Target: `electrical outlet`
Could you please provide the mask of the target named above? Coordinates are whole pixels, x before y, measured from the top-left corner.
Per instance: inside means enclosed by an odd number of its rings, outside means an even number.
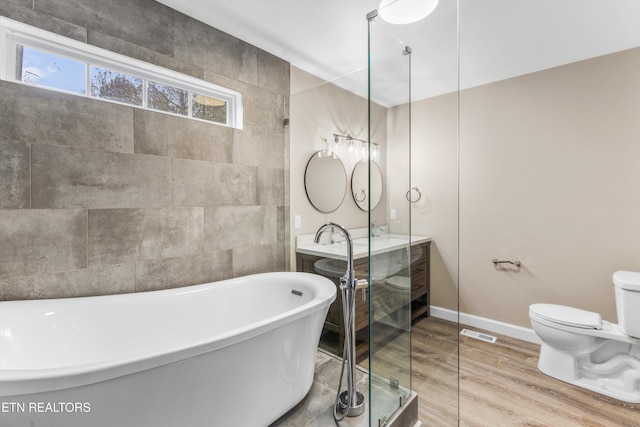
[[[299,215],[295,215],[294,218],[294,228],[296,229],[300,229],[301,227],[301,216]]]

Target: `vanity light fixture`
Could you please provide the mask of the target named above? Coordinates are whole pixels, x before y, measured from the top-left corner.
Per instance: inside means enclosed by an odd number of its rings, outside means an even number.
[[[381,0],[378,10],[378,15],[388,23],[401,25],[416,22],[427,17],[435,10],[438,5],[439,0]]]
[[[355,148],[360,147],[359,153],[356,149],[356,153],[363,159],[367,157],[369,148],[371,145],[371,159],[376,161],[380,160],[381,154],[381,149],[379,144],[373,142],[369,143],[368,141],[352,137],[351,135],[345,135],[333,134],[333,142],[334,142],[336,151],[337,151],[341,142],[346,143],[346,149],[349,154],[353,153]],[[323,139],[326,145],[328,145],[328,141]]]
[[[330,144],[329,140],[325,138],[321,138],[323,142],[324,148],[324,149],[319,152],[318,155],[319,158],[337,158],[337,156],[334,152],[330,147]],[[337,148],[337,139],[335,142]]]
[[[379,160],[380,154],[380,150],[378,144],[373,144],[373,148],[371,157],[372,157],[373,160]]]

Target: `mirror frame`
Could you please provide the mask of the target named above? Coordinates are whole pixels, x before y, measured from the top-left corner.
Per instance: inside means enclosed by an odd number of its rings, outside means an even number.
[[[347,189],[347,173],[343,162],[337,154],[329,150],[321,150],[314,153],[309,159],[305,168],[304,177],[304,185],[307,198],[313,207],[320,212],[325,213],[330,213],[336,211],[342,204],[346,195]],[[310,165],[315,161],[329,158],[329,156],[340,163],[343,177],[343,188],[341,191],[341,196],[336,192],[335,198],[329,206],[319,206],[320,202],[315,195],[310,195],[310,187],[312,187],[313,178],[310,174]],[[326,176],[326,170],[318,169],[323,174],[322,187],[325,192],[329,189],[334,189],[337,187],[333,185],[327,185]],[[336,177],[337,173],[334,169],[328,172],[330,176]],[[316,192],[313,189],[311,192]]]
[[[356,183],[356,180],[363,173],[359,171],[364,167],[365,174],[364,175],[366,180],[368,177],[368,170],[366,167],[369,160],[363,159],[356,163],[353,169],[351,177],[351,195],[357,207],[364,211],[368,211],[367,197],[369,197],[371,189],[367,188],[369,183],[368,179],[364,186],[360,185],[360,182]],[[373,160],[371,160],[372,167],[371,168],[372,173],[379,177],[380,183],[380,187],[379,194],[373,194],[371,201],[371,210],[375,209],[379,204],[381,200],[383,191],[383,177],[379,165]],[[372,175],[372,181],[375,179]]]

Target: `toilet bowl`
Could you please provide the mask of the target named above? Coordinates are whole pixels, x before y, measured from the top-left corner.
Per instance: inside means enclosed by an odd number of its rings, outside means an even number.
[[[617,271],[613,276],[615,290],[618,324],[607,322],[597,313],[555,304],[534,304],[529,307],[529,317],[534,331],[542,341],[538,366],[543,373],[560,380],[627,402],[640,403],[640,272]]]

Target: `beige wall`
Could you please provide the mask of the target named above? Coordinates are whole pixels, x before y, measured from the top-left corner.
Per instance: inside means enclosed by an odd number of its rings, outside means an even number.
[[[291,267],[295,270],[295,239],[297,235],[312,234],[323,224],[329,221],[337,222],[349,228],[367,227],[368,215],[356,206],[350,191],[351,172],[358,158],[340,151],[339,154],[345,166],[348,181],[346,194],[342,203],[336,211],[329,213],[318,212],[310,203],[306,195],[304,185],[304,173],[308,161],[315,152],[324,148],[323,138],[330,137],[334,133],[345,135],[349,134],[355,138],[366,140],[368,135],[367,114],[367,99],[363,98],[320,79],[295,67],[291,67],[290,128],[289,154],[290,158],[290,181]],[[382,146],[382,158],[379,163],[384,182],[386,179],[386,108],[374,105],[372,109],[373,118],[372,140]],[[379,205],[372,213],[373,220],[385,223],[386,191],[383,190],[382,198]],[[293,229],[295,215],[301,216],[301,229]]]
[[[415,235],[424,235],[432,238],[431,253],[431,305],[458,310],[457,273],[458,265],[457,140],[457,94],[449,94],[412,103],[411,184],[407,184],[403,173],[398,179],[390,177],[389,202],[391,207],[397,207],[399,219],[408,218],[411,209],[411,232]],[[389,109],[389,141],[398,142],[388,154],[398,164],[405,162],[408,155],[408,139],[405,135],[406,130],[391,123],[403,122],[409,108],[405,105]],[[405,199],[407,188],[417,186],[422,196],[416,203],[409,205]],[[412,197],[418,196],[413,192]]]
[[[461,92],[460,102],[460,298],[466,312],[528,327],[528,305],[537,302],[564,304],[599,312],[606,319],[617,321],[611,274],[622,269],[640,270],[640,48],[495,83]],[[494,257],[520,260],[524,265],[520,272],[498,272],[490,261]]]
[[[611,274],[620,269],[640,271],[640,76],[640,49],[634,49],[466,90],[460,93],[460,311],[521,326],[529,327],[528,305],[538,302],[563,304],[599,312],[606,320],[617,321]],[[452,308],[451,291],[455,278],[456,254],[456,188],[453,173],[456,167],[452,144],[456,94],[414,103],[414,161],[424,165],[422,169],[414,168],[414,183],[425,189],[425,207],[413,209],[413,232],[432,234],[437,251],[432,278],[433,304]],[[520,271],[497,271],[491,262],[494,257],[519,260],[524,264]]]

